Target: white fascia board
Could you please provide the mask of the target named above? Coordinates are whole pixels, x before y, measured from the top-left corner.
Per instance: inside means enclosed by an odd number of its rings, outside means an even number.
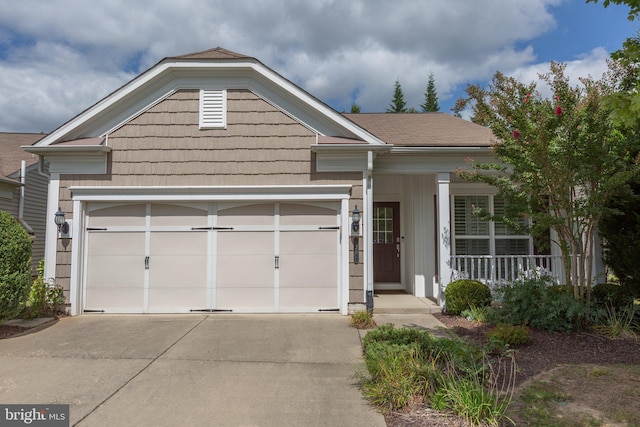
[[[115,199],[119,201],[224,201],[257,200],[340,200],[350,198],[352,185],[344,185],[294,186],[184,186],[162,187],[151,186],[145,187],[134,187],[130,186],[116,187],[90,186],[73,186],[69,188],[72,194],[73,200],[90,201],[111,201]]]
[[[393,146],[390,150],[392,154],[446,154],[469,155],[476,155],[480,154],[485,155],[490,155],[492,151],[491,147],[472,147],[474,146],[466,147],[405,147]]]
[[[491,162],[495,162],[496,158],[492,154],[491,150],[482,148],[480,149],[471,150],[464,148],[443,148],[435,151],[433,146],[422,150],[403,151],[399,152],[392,148],[391,154],[378,156],[374,162],[373,174],[406,174],[427,173],[454,172],[459,169],[470,168],[466,160],[469,158],[482,163]]]

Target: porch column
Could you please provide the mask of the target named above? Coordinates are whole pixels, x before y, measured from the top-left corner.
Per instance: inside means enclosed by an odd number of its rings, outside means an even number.
[[[46,223],[45,232],[45,247],[44,278],[55,280],[56,275],[57,253],[58,232],[54,222],[54,218],[59,206],[59,181],[60,173],[51,173],[48,186]]]
[[[450,212],[450,173],[438,173],[437,177],[438,181],[438,250],[439,258],[438,275],[439,289],[434,289],[434,295],[440,305],[444,305],[444,296],[440,291],[450,282],[451,272],[450,258],[451,256],[451,235]]]

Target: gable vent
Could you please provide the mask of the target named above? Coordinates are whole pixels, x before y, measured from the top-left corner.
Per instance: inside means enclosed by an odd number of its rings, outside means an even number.
[[[226,128],[226,90],[200,90],[200,128]]]

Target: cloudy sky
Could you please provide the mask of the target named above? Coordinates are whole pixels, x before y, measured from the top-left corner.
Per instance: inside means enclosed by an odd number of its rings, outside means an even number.
[[[609,53],[620,48],[624,40],[638,31],[637,24],[627,22],[627,6],[603,8],[601,4],[587,4],[582,0],[151,0],[0,0],[0,132],[50,132],[162,59],[218,46],[254,57],[340,111],[349,110],[352,103],[360,105],[363,112],[384,112],[391,101],[395,79],[400,80],[408,105],[418,108],[423,101],[429,73],[434,73],[441,111],[449,111],[468,83],[486,83],[497,69],[530,83],[553,60],[567,63],[571,76],[601,76]]]

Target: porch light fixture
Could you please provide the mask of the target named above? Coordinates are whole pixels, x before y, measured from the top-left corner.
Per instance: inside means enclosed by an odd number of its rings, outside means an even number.
[[[69,225],[66,221],[65,217],[65,213],[62,211],[60,207],[59,207],[57,212],[55,213],[54,220],[59,232],[62,234],[68,234],[69,229]]]
[[[356,265],[359,263],[359,237],[361,214],[356,205],[352,213],[352,221],[351,230],[354,235],[353,239],[354,251],[353,260]]]
[[[352,212],[352,232],[357,234],[359,231],[361,218],[361,214],[356,204],[356,206]]]

